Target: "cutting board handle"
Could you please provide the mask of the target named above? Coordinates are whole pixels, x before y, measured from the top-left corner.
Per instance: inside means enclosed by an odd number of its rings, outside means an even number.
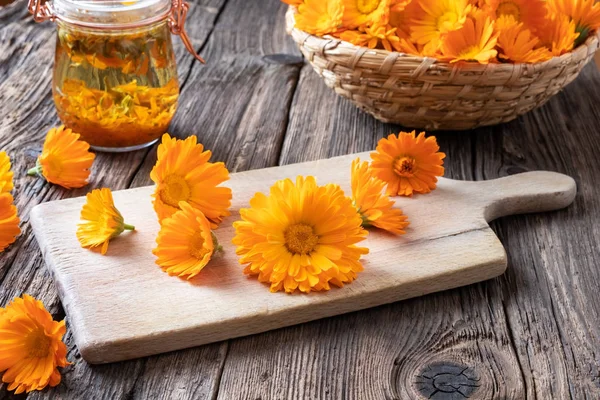
[[[566,175],[554,172],[544,171],[536,171],[517,174],[497,179],[481,182],[482,186],[478,188],[485,201],[484,217],[488,222],[497,218],[509,215],[556,210],[566,207],[572,203],[575,198],[577,189],[574,179]]]

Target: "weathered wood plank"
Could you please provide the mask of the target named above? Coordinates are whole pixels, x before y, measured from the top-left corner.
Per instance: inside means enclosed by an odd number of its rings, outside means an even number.
[[[600,138],[598,134],[600,94],[596,89],[600,83],[600,71],[592,64],[587,66],[577,80],[540,110],[525,116],[518,121],[495,129],[493,134],[479,137],[476,146],[476,170],[478,179],[536,169],[548,169],[572,175],[578,183],[578,194],[575,202],[571,207],[557,213],[533,215],[522,218],[506,218],[495,225],[509,251],[509,269],[497,285],[489,287],[501,296],[520,363],[525,375],[528,398],[579,399],[600,399],[600,309],[598,255],[600,203],[597,184],[600,161],[597,156],[600,151]]]
[[[96,187],[109,187],[115,190],[128,187],[148,151],[116,155],[98,154],[90,184],[84,189],[67,191],[26,176],[24,171],[33,164],[41,148],[47,129],[59,123],[55,113],[50,91],[52,61],[54,53],[54,27],[50,23],[36,24],[23,12],[26,2],[19,1],[7,7],[0,7],[0,78],[0,148],[7,151],[13,160],[15,175],[15,198],[22,220],[23,233],[14,246],[0,255],[0,304],[4,304],[22,293],[28,293],[42,299],[57,319],[64,317],[53,283],[45,267],[39,250],[28,224],[29,210],[35,205],[48,200],[79,196]],[[69,358],[74,364],[64,369],[63,382],[58,388],[30,395],[31,398],[126,398],[133,390],[139,376],[146,370],[146,360],[138,360],[127,363],[91,368],[80,358],[68,331],[66,340],[69,350]],[[209,36],[225,0],[205,0],[195,3],[188,17],[187,30],[199,49]],[[196,353],[202,357],[207,354],[207,363],[195,363],[202,373],[197,375],[197,380],[218,380],[220,362],[210,362],[212,351],[205,349]],[[194,64],[180,41],[174,38],[180,77],[185,78]],[[8,395],[3,385],[0,389],[0,399]],[[208,388],[206,392],[209,397],[212,389]]]

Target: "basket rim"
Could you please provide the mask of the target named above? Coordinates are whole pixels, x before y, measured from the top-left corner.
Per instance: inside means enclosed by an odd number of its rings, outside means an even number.
[[[426,57],[382,49],[371,49],[367,47],[355,45],[351,43],[332,36],[326,37],[322,37],[311,34],[299,29],[295,25],[295,15],[298,9],[290,4],[286,13],[286,26],[289,34],[298,43],[293,34],[296,33],[303,36],[302,43],[309,39],[316,43],[321,43],[321,47],[324,55],[331,53],[341,45],[349,49],[355,49],[356,52],[362,52],[367,53],[375,59],[380,59],[382,63],[392,55],[398,58],[398,61],[403,59],[429,63],[438,67],[445,67],[450,68],[461,67],[465,67],[474,72],[479,70],[483,71],[489,68],[489,65],[501,66],[507,69],[537,68],[542,69],[546,67],[553,67],[564,61],[570,61],[576,54],[583,53],[587,56],[596,52],[600,46],[600,29],[598,29],[576,48],[571,51],[560,56],[555,56],[545,61],[536,63],[494,63],[482,64],[477,62],[461,61],[455,63],[439,60],[433,57]],[[333,41],[334,45],[327,46]],[[339,56],[339,52],[334,54]]]

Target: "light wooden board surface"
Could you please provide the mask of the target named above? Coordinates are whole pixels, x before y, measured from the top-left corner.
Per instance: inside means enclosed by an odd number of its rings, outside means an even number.
[[[364,259],[365,270],[356,281],[340,289],[306,295],[269,292],[268,286],[244,275],[231,241],[235,233],[231,223],[239,218],[239,208],[247,207],[256,190],[265,193],[276,180],[299,175],[314,175],[321,184],[338,183],[349,194],[350,165],[356,154],[325,160],[234,174],[228,184],[233,190],[232,216],[224,220],[216,235],[224,247],[224,254],[214,258],[201,274],[190,281],[168,276],[155,265],[152,250],[159,227],[151,203],[152,186],[114,193],[115,202],[127,221],[137,227],[137,232],[127,233],[112,241],[107,256],[81,248],[75,234],[83,198],[44,203],[31,211],[31,223],[47,263],[56,283],[82,356],[90,363],[104,363],[150,355],[256,333],[379,305],[489,279],[502,273],[506,267],[505,250],[486,222],[498,217],[511,214],[559,209],[571,203],[575,195],[575,182],[567,176],[549,172],[533,172],[485,182],[465,182],[441,179],[437,190],[430,194],[398,199],[397,203],[410,218],[411,225],[406,235],[399,237],[373,229],[364,243],[371,251]],[[360,158],[368,159],[368,153],[361,153]]]

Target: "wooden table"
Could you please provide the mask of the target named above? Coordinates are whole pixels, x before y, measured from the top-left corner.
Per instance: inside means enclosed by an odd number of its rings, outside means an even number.
[[[447,177],[470,180],[488,179],[528,170],[553,170],[574,176],[580,188],[574,205],[560,212],[504,218],[492,225],[508,251],[509,269],[503,276],[488,282],[272,332],[148,358],[94,367],[82,361],[68,330],[66,337],[71,365],[63,370],[63,382],[56,388],[30,394],[29,398],[182,399],[463,399],[600,399],[600,274],[598,248],[600,240],[600,132],[600,73],[592,63],[573,84],[542,108],[505,125],[464,132],[440,132],[437,138],[446,154]],[[180,107],[170,131],[179,136],[195,134],[232,172],[322,158],[373,149],[378,139],[401,127],[381,124],[329,90],[305,62],[283,28],[285,8],[278,0],[199,0],[192,8],[187,26],[193,41],[208,61],[205,66],[193,61],[176,38],[182,89]],[[35,24],[25,12],[25,2],[21,0],[0,9],[0,148],[10,152],[16,172],[16,202],[23,220],[23,233],[16,244],[0,255],[0,305],[25,292],[42,299],[56,319],[66,317],[27,220],[32,207],[44,201],[80,196],[99,186],[115,190],[151,184],[149,172],[156,159],[155,149],[119,155],[98,154],[90,187],[69,191],[26,176],[24,172],[35,163],[48,128],[59,124],[50,94],[54,39],[53,24]],[[0,398],[13,398],[3,387]]]

